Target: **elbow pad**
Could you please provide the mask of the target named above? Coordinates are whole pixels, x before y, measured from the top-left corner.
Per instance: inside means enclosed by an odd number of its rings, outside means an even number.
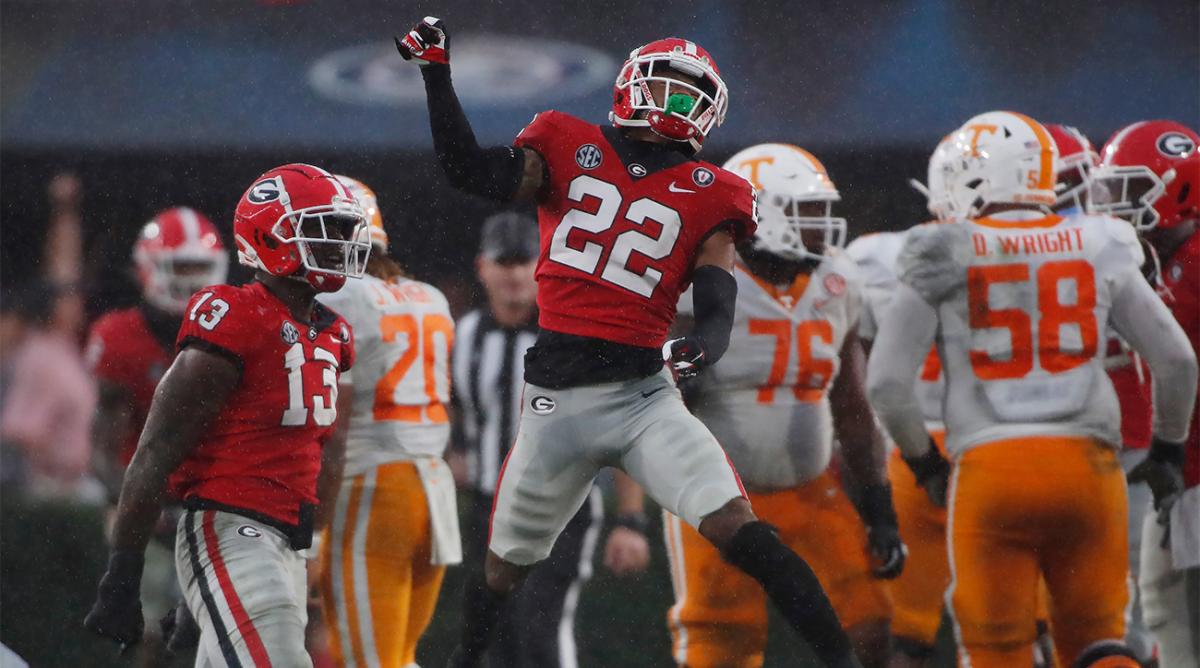
[[[714,265],[705,265],[696,269],[693,275],[694,326],[694,336],[700,339],[706,365],[713,365],[721,358],[728,348],[733,324],[737,291],[737,280],[727,271]]]

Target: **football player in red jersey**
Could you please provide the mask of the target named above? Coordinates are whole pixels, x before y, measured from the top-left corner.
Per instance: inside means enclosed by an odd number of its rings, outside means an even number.
[[[503,601],[533,564],[545,558],[565,524],[582,504],[600,467],[622,468],[665,509],[687,521],[719,549],[724,559],[756,579],[786,619],[828,666],[859,666],[826,595],[809,566],[780,541],[774,528],[756,519],[738,477],[715,438],[684,406],[671,374],[692,375],[721,358],[729,343],[737,285],[732,275],[735,239],[749,238],[755,231],[754,193],[749,181],[694,157],[710,130],[724,121],[728,92],[710,55],[693,42],[671,37],[635,49],[617,77],[610,127],[601,127],[557,111],[540,112],[509,147],[480,148],[459,104],[450,79],[448,35],[442,21],[429,16],[396,44],[403,58],[421,62],[436,154],[451,183],[468,192],[502,201],[537,200],[541,248],[537,269],[540,336],[526,355],[524,401],[518,436],[499,475],[483,581],[468,584],[462,637],[450,664],[454,666],[477,666]],[[695,326],[693,336],[666,341],[678,298],[689,282],[693,285]]]
[[[200,288],[225,282],[229,259],[215,227],[206,217],[191,208],[177,207],[162,211],[144,226],[134,247],[133,257],[143,298],[138,305],[105,313],[91,326],[86,356],[97,382],[99,400],[92,427],[94,470],[106,488],[115,508],[124,470],[133,455],[155,388],[174,356],[174,343],[188,299]],[[145,615],[155,622],[174,606],[179,595],[173,555],[173,526],[171,514],[165,512],[155,535],[160,539],[149,543],[141,594]],[[140,655],[144,666],[162,663],[157,625],[151,623]]]
[[[1174,121],[1142,121],[1118,130],[1105,145],[1095,180],[1104,187],[1095,194],[1092,208],[1130,219],[1157,253],[1161,263],[1160,294],[1188,336],[1194,350],[1200,352],[1200,233],[1196,230],[1200,214],[1200,137],[1195,130]],[[1148,513],[1143,526],[1140,585],[1144,621],[1157,638],[1162,666],[1200,665],[1200,613],[1195,604],[1200,598],[1200,400],[1191,419],[1188,439],[1183,443],[1152,442],[1146,459],[1129,473],[1129,483],[1146,482],[1150,488],[1157,514]]]
[[[84,623],[89,629],[127,645],[140,640],[144,623],[138,594],[145,548],[168,492],[186,507],[176,534],[176,566],[189,609],[201,628],[197,665],[311,666],[304,644],[307,594],[304,559],[298,552],[311,544],[314,512],[319,499],[331,499],[346,435],[332,433],[338,408],[338,376],[354,363],[351,329],[341,317],[314,301],[318,293],[340,289],[347,277],[361,277],[370,245],[357,236],[367,219],[353,195],[327,171],[309,165],[289,164],[262,174],[243,195],[235,212],[234,229],[240,263],[256,268],[255,281],[243,287],[211,286],[197,292],[186,307],[176,346],[179,352],[155,392],[144,429],[122,484],[108,568],[99,585],[97,601]]]

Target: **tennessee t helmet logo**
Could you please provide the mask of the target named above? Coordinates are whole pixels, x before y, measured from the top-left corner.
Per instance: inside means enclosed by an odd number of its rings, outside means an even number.
[[[973,124],[966,127],[966,131],[971,133],[970,142],[971,157],[979,157],[978,145],[981,135],[985,132],[991,134],[995,134],[999,128],[995,125],[985,124]]]

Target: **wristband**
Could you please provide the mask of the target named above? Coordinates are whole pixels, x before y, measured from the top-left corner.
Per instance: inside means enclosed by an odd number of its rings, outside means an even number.
[[[1156,436],[1152,440],[1147,456],[1148,459],[1158,462],[1172,465],[1178,467],[1183,467],[1185,460],[1185,454],[1183,444],[1167,441]]]
[[[632,530],[642,534],[646,533],[648,526],[648,520],[644,513],[626,513],[617,516],[613,523],[614,527],[620,527]]]

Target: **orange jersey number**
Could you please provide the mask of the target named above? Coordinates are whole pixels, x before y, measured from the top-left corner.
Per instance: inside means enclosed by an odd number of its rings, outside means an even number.
[[[833,340],[832,324],[825,320],[811,320],[798,323],[795,330],[798,358],[798,378],[792,392],[799,401],[817,401],[835,372],[833,360],[813,357],[812,344],[814,337],[830,345]],[[783,384],[787,372],[793,335],[790,320],[749,319],[748,323],[750,335],[769,335],[775,338],[773,361],[766,384],[758,388],[757,403],[772,403],[775,395],[775,389]]]
[[[448,371],[445,378],[436,378],[435,365],[438,353],[438,334],[441,334],[441,356],[447,360],[453,337],[453,322],[440,314],[430,314],[423,317],[418,325],[417,318],[409,314],[384,315],[379,323],[383,342],[396,343],[398,334],[403,334],[408,344],[401,356],[376,385],[373,416],[376,421],[390,420],[406,422],[422,422],[422,408],[428,420],[433,423],[444,423],[448,421],[446,409],[438,396],[437,390],[439,381],[446,387],[450,383]],[[401,404],[396,401],[396,389],[419,356],[423,362],[423,384],[427,402],[423,404]]]
[[[1098,330],[1094,312],[1096,301],[1094,271],[1092,265],[1081,259],[1048,262],[1040,267],[1035,276],[1038,302],[1037,351],[1041,367],[1052,374],[1074,369],[1096,355],[1098,342]],[[995,359],[986,350],[969,350],[972,366],[977,376],[984,380],[1014,379],[1023,377],[1033,369],[1034,332],[1032,318],[1021,308],[992,309],[989,305],[989,289],[993,284],[1024,282],[1030,280],[1029,266],[1025,264],[971,267],[968,271],[968,301],[969,323],[973,329],[1008,329],[1011,337],[1011,355],[1006,359]],[[1065,326],[1077,326],[1082,346],[1079,351],[1064,351],[1061,347],[1061,329]],[[1062,281],[1070,281],[1075,287],[1075,303],[1064,304],[1058,296]]]

